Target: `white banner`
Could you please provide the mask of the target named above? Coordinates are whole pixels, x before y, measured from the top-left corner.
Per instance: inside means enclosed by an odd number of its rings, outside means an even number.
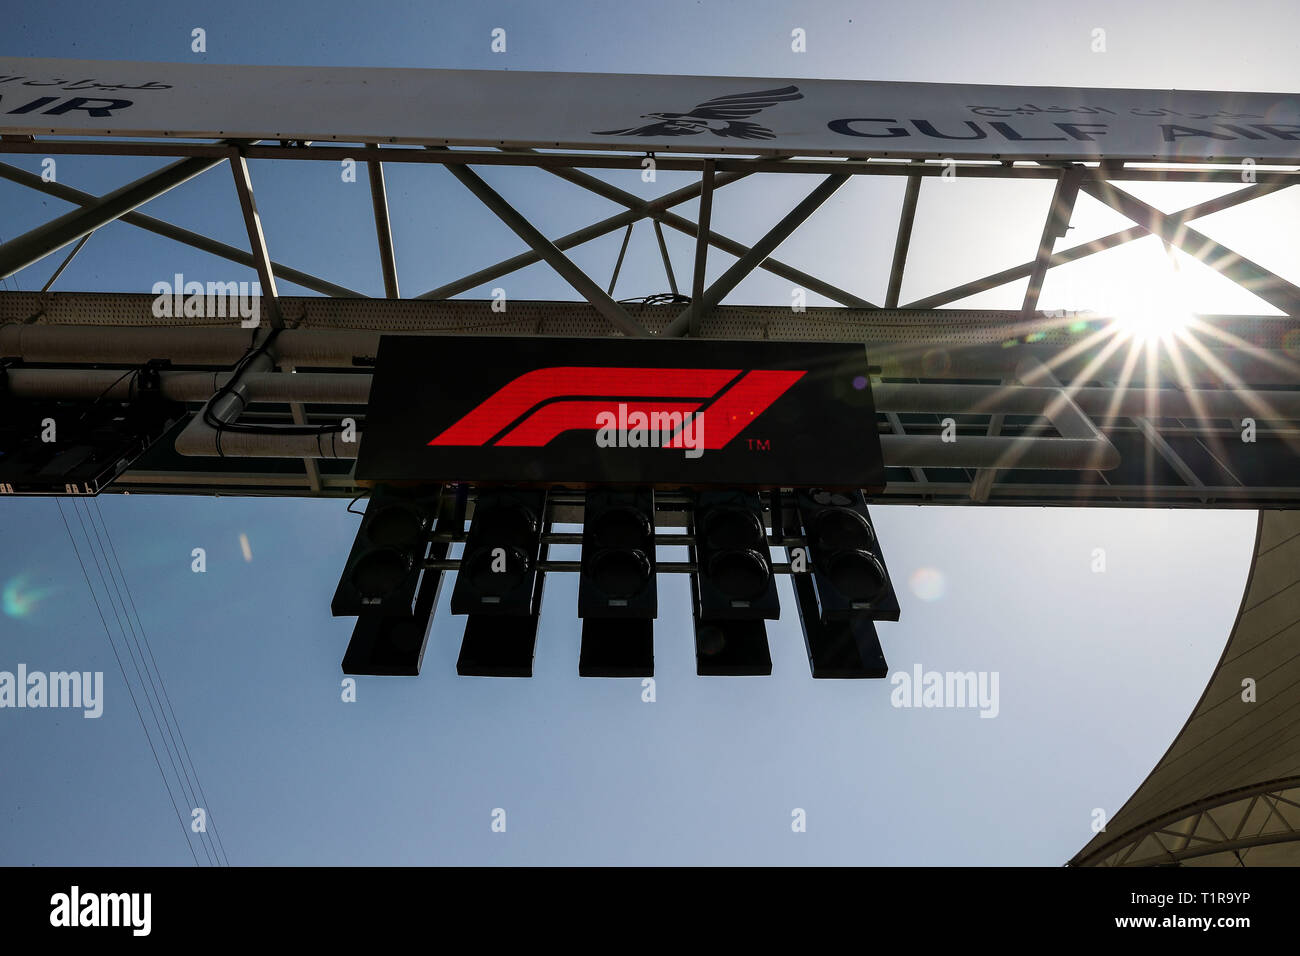
[[[1300,94],[1066,88],[822,80],[413,69],[235,66],[0,57],[0,132],[8,134],[275,139],[356,142],[755,154],[1092,160],[1235,161],[1282,164],[1300,162]]]

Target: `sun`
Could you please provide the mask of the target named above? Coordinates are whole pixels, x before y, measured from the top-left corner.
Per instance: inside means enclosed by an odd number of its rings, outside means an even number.
[[[1110,310],[1117,334],[1138,344],[1170,343],[1181,332],[1189,327],[1194,320],[1187,283],[1174,253],[1168,252],[1133,264],[1112,292]]]
[[[1192,314],[1184,309],[1159,304],[1155,306],[1150,306],[1139,311],[1118,313],[1114,318],[1121,334],[1125,334],[1138,343],[1144,343],[1160,341],[1167,342],[1171,341],[1177,332],[1187,328],[1192,320]]]

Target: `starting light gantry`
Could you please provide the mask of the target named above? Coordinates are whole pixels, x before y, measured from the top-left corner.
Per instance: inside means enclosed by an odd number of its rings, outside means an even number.
[[[0,178],[75,208],[0,245],[0,278],[15,275],[67,248],[39,291],[0,291],[0,400],[4,401],[0,493],[19,494],[149,493],[356,497],[377,484],[356,474],[385,336],[483,336],[482,364],[517,336],[849,343],[862,347],[871,402],[864,421],[884,479],[836,506],[866,518],[867,503],[1294,509],[1300,488],[1300,286],[1201,233],[1190,223],[1300,184],[1300,118],[1294,97],[1273,94],[995,87],[703,77],[643,77],[416,70],[335,70],[0,59]],[[589,631],[633,633],[655,602],[625,580],[664,569],[692,572],[702,674],[721,618],[700,580],[713,555],[700,527],[684,536],[656,535],[655,524],[689,529],[721,506],[698,488],[665,494],[630,487],[599,492],[553,491],[521,509],[532,517],[502,531],[503,572],[514,583],[485,604],[456,599],[471,621],[461,659],[466,673],[514,673],[521,665],[483,651],[506,618],[530,651],[539,570],[583,571],[583,562],[546,562],[544,546],[578,539],[613,563],[590,571],[582,611]],[[1108,315],[1042,312],[1038,302],[1048,271],[1149,236],[1192,256],[1263,300],[1277,315],[1191,315],[1183,327],[1143,343]],[[376,673],[411,667],[409,626],[430,597],[410,574],[462,567],[460,592],[475,580],[445,549],[457,541],[475,561],[475,514],[499,512],[513,492],[482,481],[479,488],[389,507],[385,534],[416,534],[420,558],[352,554],[334,611],[359,614],[356,651]],[[382,298],[371,298],[272,257],[254,195],[253,163],[349,162],[368,169]],[[935,179],[1053,182],[1034,257],[910,302],[900,300],[920,194],[942,201]],[[157,312],[156,295],[52,290],[66,266],[96,231],[119,222],[255,271],[262,292],[252,330],[231,309]],[[414,295],[401,295],[384,171],[394,163],[440,167],[521,239],[526,251]],[[878,302],[781,261],[776,250],[853,176],[894,177],[903,187],[886,292]],[[829,600],[837,550],[819,539],[802,498],[812,487],[772,487],[750,499],[739,476],[733,490],[761,531],[739,564],[722,548],[718,564],[743,591],[757,561],[768,574],[792,569],[765,556],[768,543],[808,545],[815,574],[794,575],[815,675],[817,641],[858,648],[857,671],[879,647],[845,629]],[[622,210],[566,235],[549,237],[474,171],[479,166],[536,168],[612,202]],[[249,244],[240,249],[142,211],[149,202],[221,167],[229,168]],[[711,217],[715,192],[743,178],[805,176],[812,188],[763,235],[745,243],[716,230]],[[159,168],[102,196],[25,169],[13,157],[157,156]],[[653,227],[668,293],[631,301],[612,297],[634,225]],[[456,297],[541,262],[575,289],[575,301],[475,301]],[[837,304],[833,307],[723,304],[739,282],[762,269]],[[1174,212],[1161,211],[1124,187],[1143,182],[1211,182],[1240,188]],[[647,200],[600,178],[599,171],[643,168],[697,172],[698,182]],[[1062,246],[1080,193],[1101,201],[1133,225],[1090,241]],[[637,545],[619,549],[554,531],[553,524],[582,523],[588,509],[616,512]],[[607,284],[577,266],[567,251],[622,230],[623,242]],[[971,295],[1027,279],[1018,310],[954,308]],[[79,426],[43,448],[34,429],[50,410],[73,409]],[[742,648],[766,612],[759,589],[722,644]],[[653,545],[690,542],[696,558],[681,569],[654,567]],[[584,668],[591,673],[635,672],[642,664],[609,660],[584,643]],[[665,227],[695,240],[687,270],[669,256]],[[761,673],[765,647],[724,666]],[[597,592],[639,611],[593,613]],[[711,283],[705,276],[714,249],[732,261]],[[821,654],[821,677],[836,674],[833,655]],[[280,281],[318,294],[280,295]],[[699,200],[694,219],[672,211]]]

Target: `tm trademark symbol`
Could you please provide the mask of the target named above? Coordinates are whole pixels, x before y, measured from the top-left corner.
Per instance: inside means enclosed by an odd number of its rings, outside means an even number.
[[[771,451],[770,440],[766,439],[747,438],[748,449],[755,451]]]

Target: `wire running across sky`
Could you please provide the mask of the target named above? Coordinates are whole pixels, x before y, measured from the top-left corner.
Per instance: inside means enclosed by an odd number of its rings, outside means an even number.
[[[80,537],[74,533],[61,499],[54,499],[120,671],[195,864],[203,866],[195,842],[210,866],[229,866],[229,860],[149,640],[98,502],[75,499],[69,503],[80,529]],[[137,679],[132,682],[118,644],[125,649]],[[188,809],[188,824],[176,799],[177,791]],[[94,568],[99,585],[97,590],[87,566],[87,557]],[[117,638],[105,614],[106,604],[114,620]],[[159,744],[166,755],[170,774],[158,754]],[[140,704],[140,696],[144,697],[148,719]]]

